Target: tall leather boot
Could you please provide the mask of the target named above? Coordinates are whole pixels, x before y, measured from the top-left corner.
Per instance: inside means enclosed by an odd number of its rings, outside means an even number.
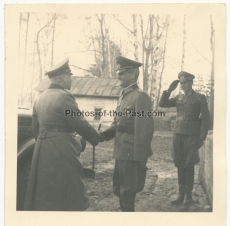
[[[174,205],[178,205],[183,203],[185,194],[185,190],[184,185],[179,185],[179,193],[178,197],[174,200],[171,201],[171,204]]]
[[[125,196],[124,194],[120,200],[120,203],[122,212],[135,212],[135,199],[136,193],[126,193]]]
[[[186,169],[186,179],[185,194],[184,203],[182,204],[187,205],[191,205],[193,203],[192,194],[193,187],[194,181],[194,167],[191,167]]]
[[[178,197],[174,200],[171,201],[171,204],[174,205],[178,205],[183,203],[185,194],[185,172],[184,168],[178,168],[178,179],[179,189],[179,193]]]

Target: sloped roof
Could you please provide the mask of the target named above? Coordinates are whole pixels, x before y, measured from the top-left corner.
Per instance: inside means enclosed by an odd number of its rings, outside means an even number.
[[[73,95],[80,96],[96,96],[113,97],[117,97],[119,96],[122,89],[122,87],[120,87],[120,83],[118,79],[114,78],[104,78],[84,77],[73,77],[73,81],[72,82],[70,91]],[[35,89],[36,91],[43,92],[49,87],[50,83],[49,78],[45,78]]]

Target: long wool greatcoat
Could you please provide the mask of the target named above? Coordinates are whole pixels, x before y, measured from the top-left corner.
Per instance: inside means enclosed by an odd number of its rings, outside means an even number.
[[[173,98],[169,98],[171,92],[164,91],[159,103],[159,107],[176,107],[177,113],[175,124],[173,127],[173,131],[174,135],[173,140],[172,154],[174,161],[175,166],[180,167],[189,167],[199,163],[198,144],[199,139],[205,140],[208,132],[210,119],[208,105],[205,96],[196,92],[193,90],[187,95],[179,94]]]
[[[80,142],[76,138],[76,132],[93,145],[98,145],[99,136],[95,129],[88,123],[84,117],[80,116],[74,116],[74,114],[66,114],[70,112],[80,112],[72,94],[55,84],[51,84],[50,88],[43,93],[36,102],[33,109],[33,132],[36,138],[36,143],[33,156],[30,176],[27,189],[24,208],[26,210],[55,211],[82,211],[89,207],[89,201],[85,186],[82,166],[79,160],[81,146]]]

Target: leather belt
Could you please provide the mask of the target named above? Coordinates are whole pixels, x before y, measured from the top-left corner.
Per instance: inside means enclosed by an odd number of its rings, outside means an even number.
[[[39,128],[39,132],[55,132],[70,133],[74,133],[76,132],[72,129],[68,127],[62,126],[43,126]]]
[[[132,127],[118,126],[117,128],[117,132],[125,133],[134,134],[134,128]]]

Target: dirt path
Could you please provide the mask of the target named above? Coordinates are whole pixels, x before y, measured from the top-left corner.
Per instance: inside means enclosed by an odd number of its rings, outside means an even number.
[[[195,171],[195,181],[193,193],[193,198],[194,202],[190,207],[178,206],[171,206],[170,201],[176,197],[178,188],[177,181],[177,174],[171,158],[171,151],[172,134],[167,132],[160,132],[155,134],[152,144],[154,154],[148,161],[147,167],[148,167],[146,182],[144,190],[137,194],[135,209],[138,212],[210,212],[211,210],[204,193],[198,181],[198,174],[199,166],[196,166]],[[96,179],[86,179],[88,193],[90,198],[91,207],[86,210],[88,211],[120,211],[119,203],[117,197],[112,194],[112,178],[114,162],[114,159],[111,158],[112,154],[113,141],[105,142],[96,147]],[[90,168],[91,160],[91,148],[88,148],[82,155],[83,163],[84,167]]]

